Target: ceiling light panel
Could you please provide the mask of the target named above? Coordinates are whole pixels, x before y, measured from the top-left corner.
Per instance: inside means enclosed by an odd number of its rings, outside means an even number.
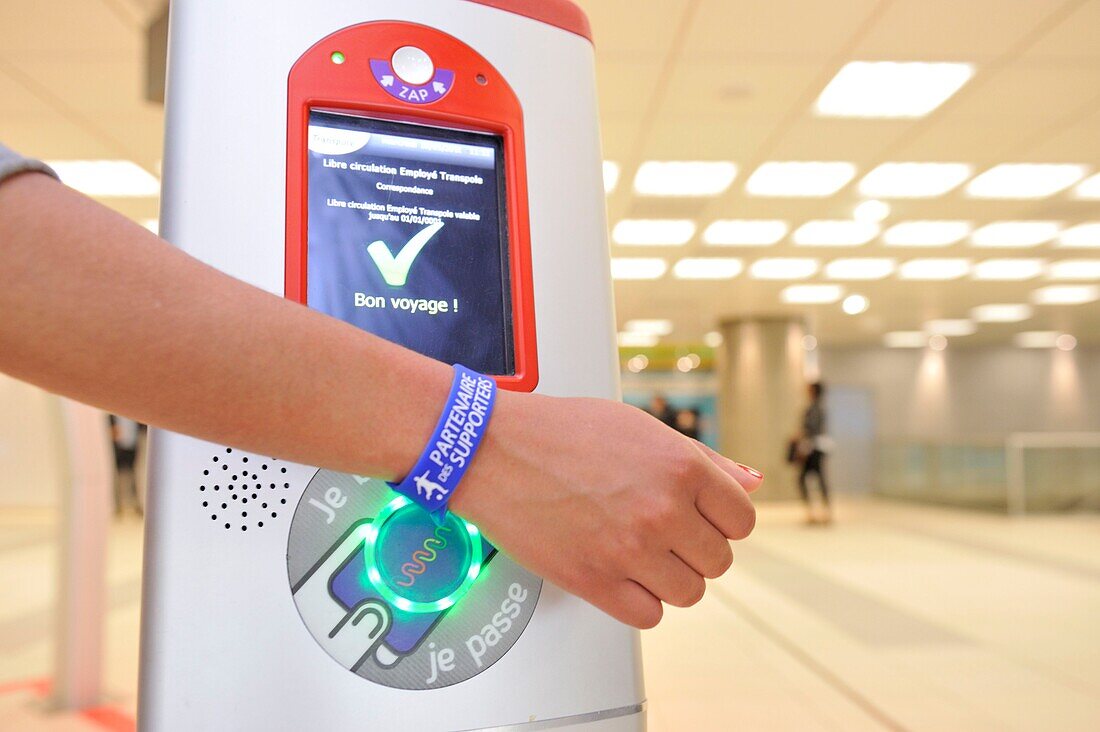
[[[737,168],[732,162],[716,161],[646,161],[639,167],[634,180],[634,189],[639,195],[656,196],[716,196],[727,190],[736,176]]]
[[[1093,285],[1052,285],[1036,289],[1032,293],[1032,301],[1037,304],[1044,305],[1073,305],[1089,303],[1100,299],[1100,287]]]
[[[793,258],[779,257],[758,259],[750,267],[750,276],[756,279],[767,280],[792,280],[803,279],[813,276],[818,270],[818,260],[806,258]]]
[[[899,268],[898,274],[901,279],[914,280],[942,281],[958,279],[967,275],[970,271],[970,261],[966,259],[940,258],[920,258],[905,262]]]
[[[605,193],[611,193],[617,186],[620,176],[620,167],[617,163],[609,161],[603,161],[603,178]]]
[[[813,162],[786,161],[788,162],[766,162],[754,171],[746,183],[746,190],[750,195],[776,197],[826,197],[835,193],[846,185],[856,174],[856,166],[849,162]]]
[[[1023,348],[1038,348],[1043,349],[1056,347],[1058,339],[1061,334],[1057,331],[1024,331],[1016,334],[1013,339],[1014,344],[1018,347]]]
[[[873,169],[859,182],[859,192],[864,195],[885,198],[928,198],[941,196],[956,188],[972,175],[972,167],[964,163],[947,162],[943,163],[915,162],[886,162]]]
[[[736,258],[710,257],[701,257],[699,258],[683,258],[674,264],[673,273],[677,278],[684,279],[720,280],[734,278],[743,271],[743,261]]]
[[[639,257],[635,258],[613,257],[610,263],[611,276],[615,280],[648,280],[657,279],[664,275],[667,269],[667,262],[660,258],[645,258]]]
[[[1050,264],[1047,273],[1049,278],[1053,280],[1100,280],[1100,259],[1075,259],[1058,261]]]
[[[1020,322],[1031,318],[1033,314],[1032,307],[1026,304],[1003,303],[1001,304],[989,304],[976,307],[971,310],[971,317],[975,322],[990,323],[1007,323]]]
[[[1087,222],[1063,230],[1058,236],[1058,245],[1062,247],[1081,248],[1100,248],[1100,222]]]
[[[624,325],[624,331],[632,333],[640,333],[661,336],[669,335],[673,329],[673,324],[671,320],[667,319],[634,319],[627,321]]]
[[[1000,221],[987,224],[975,230],[971,235],[971,244],[978,247],[1026,248],[1037,246],[1051,240],[1058,235],[1061,226],[1059,222],[1051,221]]]
[[[1044,349],[1055,348],[1065,351],[1072,351],[1077,345],[1077,339],[1072,335],[1055,331],[1028,331],[1019,333],[1014,338],[1014,344],[1021,348],[1040,348]]]
[[[693,221],[682,219],[625,219],[618,222],[613,229],[612,236],[615,243],[622,245],[665,246],[683,246],[694,236],[696,226]]]
[[[890,205],[880,200],[875,199],[871,199],[862,202],[856,206],[853,211],[853,218],[858,221],[865,222],[881,222],[889,216],[891,209]]]
[[[622,347],[647,348],[656,346],[659,341],[659,337],[655,335],[642,333],[620,332],[617,337],[618,345]]]
[[[946,220],[921,220],[917,221],[906,221],[896,224],[885,231],[883,235],[883,243],[892,246],[935,247],[947,246],[959,242],[971,232],[971,225],[968,221]]]
[[[160,190],[160,182],[156,177],[135,163],[127,160],[60,160],[47,162],[58,175],[63,183],[89,196],[112,197],[156,197]]]
[[[930,335],[938,335],[952,337],[959,337],[973,334],[977,330],[977,326],[970,319],[936,319],[927,321],[924,325],[924,332]]]
[[[1041,259],[1014,259],[1005,258],[985,260],[974,265],[971,277],[977,280],[1021,281],[1035,278],[1043,273],[1045,262]]]
[[[849,315],[857,315],[867,311],[870,306],[870,301],[866,296],[858,294],[852,294],[843,299],[842,306],[842,310]]]
[[[797,245],[812,246],[855,246],[865,244],[879,234],[879,227],[877,223],[873,222],[849,220],[814,220],[807,222],[798,228],[792,235],[792,239]]]
[[[831,261],[825,266],[825,274],[829,279],[860,281],[884,279],[892,274],[896,268],[895,260],[887,258],[844,258]]]
[[[1067,164],[1004,163],[995,166],[971,180],[966,189],[967,195],[977,198],[1029,199],[1049,197],[1071,186],[1083,178],[1089,170],[1085,165]]]
[[[1075,189],[1074,193],[1077,198],[1086,199],[1100,199],[1100,172],[1083,180]]]
[[[810,285],[792,285],[783,289],[781,293],[781,300],[788,304],[830,304],[839,301],[845,292],[840,285],[816,284]]]
[[[777,243],[787,234],[789,227],[785,221],[760,219],[758,220],[717,220],[710,224],[703,233],[703,239],[706,244],[718,246],[765,246]]]
[[[884,334],[883,342],[886,347],[893,348],[925,348],[928,344],[928,335],[922,331],[895,331]]]
[[[974,74],[974,65],[966,63],[863,61],[854,61],[846,64],[826,86],[815,104],[817,114],[825,116],[894,118],[910,118],[921,117],[928,114],[957,92]]]

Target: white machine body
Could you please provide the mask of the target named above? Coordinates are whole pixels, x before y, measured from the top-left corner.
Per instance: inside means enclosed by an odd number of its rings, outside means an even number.
[[[404,730],[546,729],[564,727],[614,731],[644,729],[644,699],[638,634],[592,606],[531,575],[457,523],[467,552],[489,569],[468,595],[413,634],[418,658],[404,658],[392,635],[403,620],[379,597],[334,604],[337,576],[371,524],[404,511],[375,481],[254,455],[167,432],[154,432],[145,556],[139,726],[149,731],[355,729]],[[335,32],[376,21],[422,25],[477,51],[507,83],[522,109],[531,288],[538,363],[527,363],[528,385],[548,395],[619,398],[592,43],[581,35],[499,7],[463,0],[241,0],[174,0],[172,7],[161,232],[166,239],[204,262],[280,297],[287,293],[288,79],[302,55]],[[414,85],[431,88],[433,70],[413,49],[386,57]],[[462,678],[445,679],[448,668],[467,667]],[[415,123],[421,108],[410,104],[405,122]]]

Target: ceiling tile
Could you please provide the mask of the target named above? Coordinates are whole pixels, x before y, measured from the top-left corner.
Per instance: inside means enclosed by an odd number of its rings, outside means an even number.
[[[956,161],[973,163],[980,169],[1015,156],[1016,151],[1042,131],[1043,120],[1034,120],[1026,125],[1020,120],[993,120],[979,121],[944,117],[937,118],[934,124],[920,127],[915,135],[908,137],[890,152],[893,160],[932,161]]]
[[[597,57],[606,60],[635,60],[643,63],[661,59],[667,54],[674,39],[672,30],[690,3],[686,0],[661,0],[657,2],[638,2],[634,0],[576,0],[588,16],[592,26]]]
[[[748,62],[731,60],[727,62],[710,62],[684,61],[675,65],[663,101],[666,109],[675,109],[677,114],[726,115],[732,117],[754,117],[779,120],[804,96],[817,93],[813,86],[822,73],[820,65],[812,63],[786,64]]]
[[[86,129],[55,114],[54,113],[26,115],[10,114],[0,115],[0,141],[24,155],[46,159],[99,158],[117,157],[117,152]]]
[[[643,121],[638,115],[608,115],[601,117],[600,123],[604,158],[620,163],[620,179],[618,184],[620,188],[633,176],[633,169],[627,170],[631,166],[636,166],[636,161],[629,158],[634,154],[638,138],[643,128]]]
[[[661,73],[661,66],[654,62],[639,63],[626,61],[606,60],[597,60],[597,76],[599,109],[602,117],[627,114],[640,116],[647,110],[654,92],[654,79]]]
[[[0,4],[0,55],[10,60],[31,56],[42,57],[88,57],[101,58],[103,54],[114,55],[142,52],[144,40],[138,27],[127,22],[100,0],[32,0],[28,1],[6,0]]]
[[[871,60],[921,60],[980,61],[994,59],[1006,53],[1030,33],[1035,24],[1064,4],[1064,0],[896,0],[887,5],[877,23],[854,49],[853,58]]]
[[[1100,90],[1100,64],[1087,68],[1070,68],[1015,63],[984,79],[981,66],[970,88],[964,87],[957,99],[944,109],[944,118],[953,120],[976,119],[988,120],[991,125],[1012,125],[1021,119],[1039,119],[1050,123],[1077,110]]]
[[[66,106],[84,111],[113,110],[127,109],[147,104],[143,99],[145,79],[143,65],[131,59],[85,59],[78,63],[65,59],[32,56],[26,59],[15,59],[9,63],[20,71],[20,75],[49,90],[50,95],[62,100]]]
[[[120,150],[125,152],[128,158],[152,171],[156,175],[155,163],[161,158],[163,149],[163,111],[155,106],[145,109],[137,109],[124,112],[98,113],[90,119],[93,124],[119,143]]]
[[[1100,111],[1083,117],[1075,122],[1057,129],[1049,136],[1039,140],[1033,145],[1021,151],[1021,159],[1056,162],[1079,162],[1084,161],[1092,163],[1095,168],[1100,169]]]
[[[696,159],[729,160],[742,165],[756,153],[775,127],[774,121],[754,119],[750,120],[733,118],[722,114],[697,115],[661,114],[655,120],[645,142],[644,158],[661,160],[678,159]],[[743,170],[739,175],[739,181],[743,176]]]
[[[816,118],[807,114],[786,130],[773,147],[767,151],[767,158],[777,160],[836,160],[854,162],[860,167],[859,177],[865,173],[879,160],[882,153],[913,126],[913,122],[908,120],[873,121],[861,119]]]
[[[821,60],[830,58],[845,48],[858,28],[864,23],[880,3],[876,0],[845,0],[841,2],[830,2],[798,0],[772,0],[768,2],[730,2],[726,0],[702,0],[683,48],[683,58],[692,61],[724,61],[734,59],[749,59],[778,61]]]
[[[0,67],[0,115],[13,114],[18,115],[33,114],[46,114],[52,111],[51,107],[38,96],[15,79],[7,74]]]
[[[1049,60],[1087,62],[1100,60],[1100,46],[1097,42],[1097,35],[1100,28],[1100,0],[1088,0],[1039,39],[1024,53],[1023,58],[1030,60]]]

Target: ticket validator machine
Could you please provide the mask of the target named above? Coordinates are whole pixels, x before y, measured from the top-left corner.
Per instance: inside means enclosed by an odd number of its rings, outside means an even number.
[[[567,0],[243,0],[236,2],[177,0],[172,3],[162,233],[183,250],[237,277],[442,361],[462,364],[496,377],[500,388],[560,395],[618,397],[591,40],[583,14]],[[143,730],[438,730],[579,728],[612,731],[644,728],[643,695],[637,633],[516,564],[463,519],[452,515],[441,527],[378,479],[308,467],[164,432],[154,436],[146,557],[139,722]],[[384,440],[385,422],[370,426]]]

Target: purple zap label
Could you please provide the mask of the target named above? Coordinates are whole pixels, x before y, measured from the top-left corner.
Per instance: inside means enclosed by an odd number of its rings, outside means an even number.
[[[454,82],[455,74],[452,70],[437,69],[435,74],[429,82],[419,86],[406,84],[397,76],[389,62],[385,60],[372,59],[370,63],[372,73],[377,83],[389,94],[395,98],[410,103],[420,105],[430,104],[440,100],[450,92]]]

